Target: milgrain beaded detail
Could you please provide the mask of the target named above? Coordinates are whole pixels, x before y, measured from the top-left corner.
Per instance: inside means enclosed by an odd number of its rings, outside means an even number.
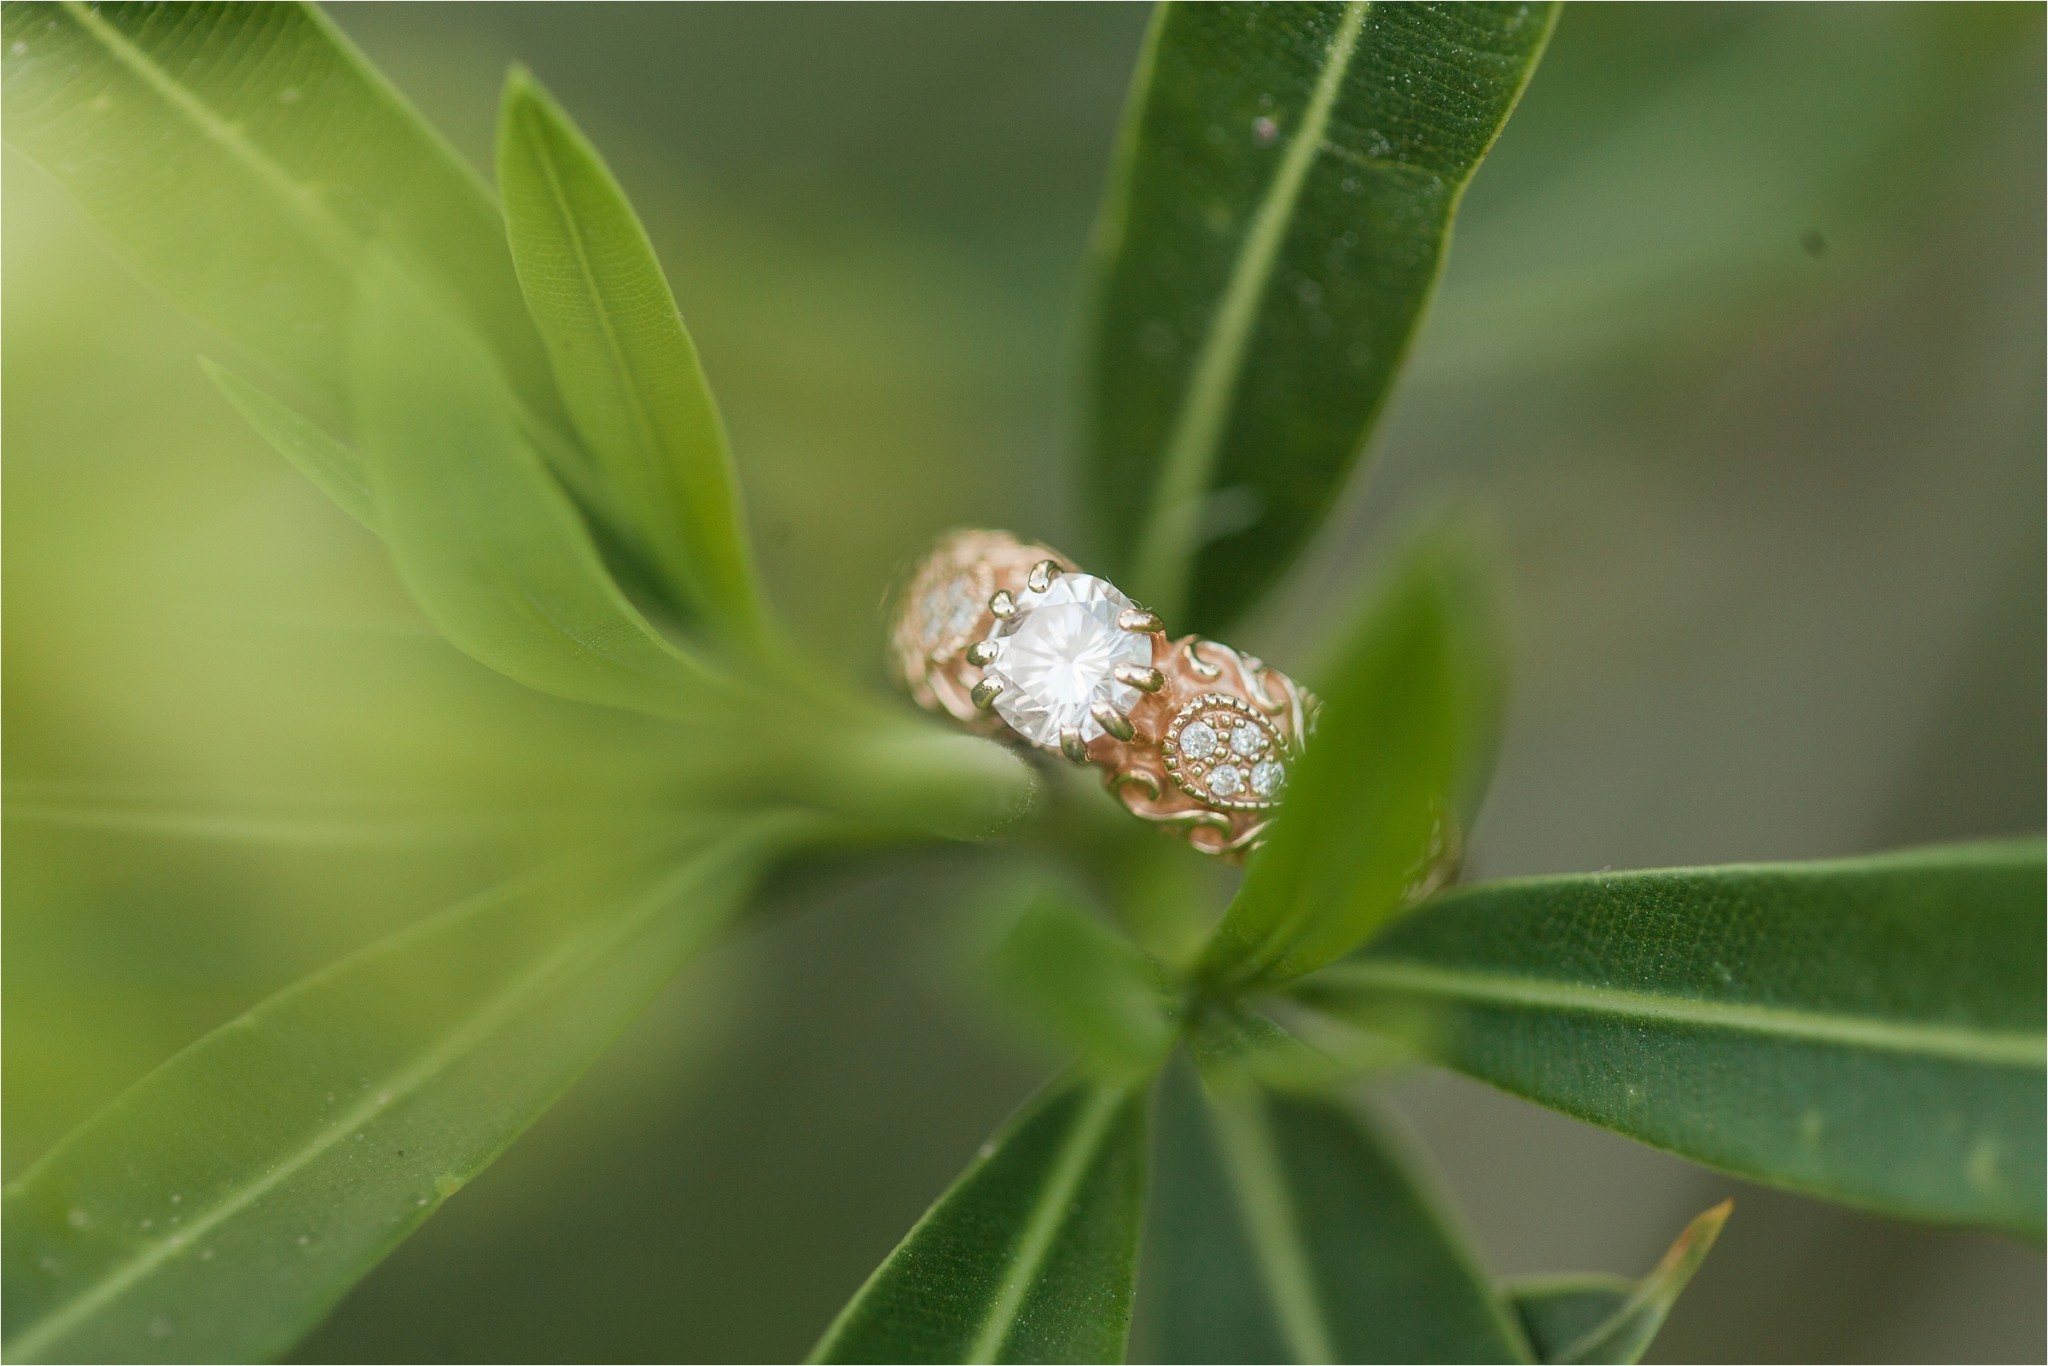
[[[1182,705],[1167,729],[1162,743],[1165,767],[1176,786],[1193,798],[1219,810],[1257,811],[1274,808],[1284,776],[1284,746],[1270,720],[1244,698],[1221,692],[1205,692]],[[1255,764],[1253,760],[1262,755],[1271,756]]]
[[[1176,832],[1198,851],[1237,860],[1262,845],[1284,793],[1286,770],[1307,743],[1319,703],[1310,693],[1258,659],[1212,641],[1187,637],[1155,644],[1155,665],[1165,678],[1162,690],[1133,708],[1140,744],[1091,744],[1089,757],[1107,770],[1106,785],[1134,817]]]

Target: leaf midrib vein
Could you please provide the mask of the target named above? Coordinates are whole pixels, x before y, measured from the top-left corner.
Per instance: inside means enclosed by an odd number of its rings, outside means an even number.
[[[1113,1118],[1124,1101],[1126,1093],[1121,1088],[1103,1087],[1089,1094],[1024,1225],[980,1329],[962,1359],[970,1363],[993,1363],[1013,1327],[1026,1297],[1071,1210],[1077,1192]]]
[[[659,454],[660,443],[653,416],[647,409],[598,285],[591,255],[557,167],[550,142],[549,131],[529,128],[534,151],[575,264],[577,279],[620,382],[617,386],[637,432],[643,475],[651,474],[656,486],[669,486]],[[664,558],[678,558],[676,549],[664,535]],[[671,486],[663,490],[673,497],[678,491]],[[687,571],[686,562],[675,566]]]
[[[1254,216],[1193,370],[1167,443],[1136,558],[1135,583],[1155,608],[1170,619],[1182,609],[1202,497],[1211,476],[1237,388],[1236,380],[1264,292],[1311,166],[1325,146],[1324,132],[1341,83],[1354,57],[1370,0],[1349,0],[1304,113]]]
[[[2041,1067],[2048,1063],[2048,1034],[1918,1021],[1904,1022],[1851,1014],[1834,1015],[1790,1007],[1716,1001],[1508,974],[1448,968],[1421,962],[1388,958],[1332,966],[1305,984],[1318,994],[1331,989],[1385,990],[1673,1024],[2006,1067]]]
[[[233,123],[225,120],[93,9],[77,0],[65,0],[64,9],[116,59],[193,123],[211,141],[278,192],[304,224],[322,254],[343,270],[353,270],[363,237],[321,206],[313,190],[295,180],[279,163],[256,147]]]
[[[479,1045],[573,958],[595,959],[632,935],[650,916],[669,903],[668,893],[681,877],[662,880],[610,933],[594,940],[588,934],[573,934],[557,949],[488,1000],[483,1007],[419,1051],[411,1064],[389,1075],[382,1086],[366,1087],[366,1098],[313,1135],[299,1149],[192,1220],[181,1233],[150,1240],[125,1263],[58,1307],[8,1346],[7,1355],[15,1361],[41,1357],[47,1345],[63,1337],[171,1258],[197,1246],[207,1233],[262,1198],[380,1114],[388,1112]],[[483,896],[486,902],[512,894],[531,878],[525,875]],[[714,857],[690,865],[709,871]]]
[[[1262,1096],[1250,1093],[1215,1099],[1212,1109],[1226,1156],[1228,1174],[1253,1245],[1279,1327],[1294,1360],[1307,1364],[1338,1361],[1326,1309],[1318,1294],[1294,1201],[1275,1145]]]

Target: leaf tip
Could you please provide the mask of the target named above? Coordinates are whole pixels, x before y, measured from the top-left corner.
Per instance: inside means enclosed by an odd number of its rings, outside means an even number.
[[[1734,1197],[1728,1197],[1695,1217],[1683,1232],[1674,1247],[1674,1253],[1695,1247],[1702,1256],[1709,1249],[1732,1214],[1735,1204]]]

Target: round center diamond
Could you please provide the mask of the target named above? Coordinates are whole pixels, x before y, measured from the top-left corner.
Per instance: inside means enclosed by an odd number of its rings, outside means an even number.
[[[993,703],[996,711],[1018,733],[1043,746],[1057,746],[1062,729],[1077,728],[1085,742],[1104,733],[1089,711],[1099,701],[1127,710],[1140,697],[1136,688],[1117,682],[1113,673],[1119,665],[1150,666],[1152,645],[1150,635],[1120,629],[1117,617],[1135,604],[1106,581],[1086,574],[1063,574],[1039,592],[1026,591],[1017,597],[1015,614],[998,625],[992,637],[998,652],[985,673],[1005,685]]]

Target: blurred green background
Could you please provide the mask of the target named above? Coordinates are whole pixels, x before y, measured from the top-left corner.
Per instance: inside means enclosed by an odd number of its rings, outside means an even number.
[[[2040,830],[2043,814],[2043,32],[2039,6],[1576,7],[1465,206],[1441,296],[1360,484],[1307,564],[1238,642],[1284,664],[1310,651],[1332,589],[1367,571],[1401,519],[1451,496],[1492,508],[1510,554],[1517,679],[1502,768],[1471,846],[1474,875],[1836,855],[1949,837]],[[473,814],[510,794],[602,787],[589,722],[498,680],[441,644],[407,604],[377,545],[245,430],[192,361],[209,343],[117,268],[45,179],[10,156],[4,178],[5,1174],[10,1175],[168,1053],[307,971],[479,885],[518,853]],[[484,165],[504,64],[527,61],[608,153],[655,236],[730,422],[771,584],[802,638],[880,685],[884,594],[933,533],[969,521],[1075,544],[1067,513],[1082,252],[1146,11],[1136,6],[341,5],[335,17],[476,163]],[[765,896],[763,928],[698,963],[560,1105],[371,1277],[300,1351],[303,1359],[786,1359],[797,1355],[1045,1067],[983,1014],[959,965],[963,915],[999,856],[965,849],[785,872]],[[1689,1215],[1734,1192],[1737,1213],[1651,1359],[2040,1360],[2045,1351],[2041,1252],[1992,1237],[1915,1229],[1748,1187],[1444,1075],[1403,1079],[1397,1096],[1497,1271],[1644,1270]]]

